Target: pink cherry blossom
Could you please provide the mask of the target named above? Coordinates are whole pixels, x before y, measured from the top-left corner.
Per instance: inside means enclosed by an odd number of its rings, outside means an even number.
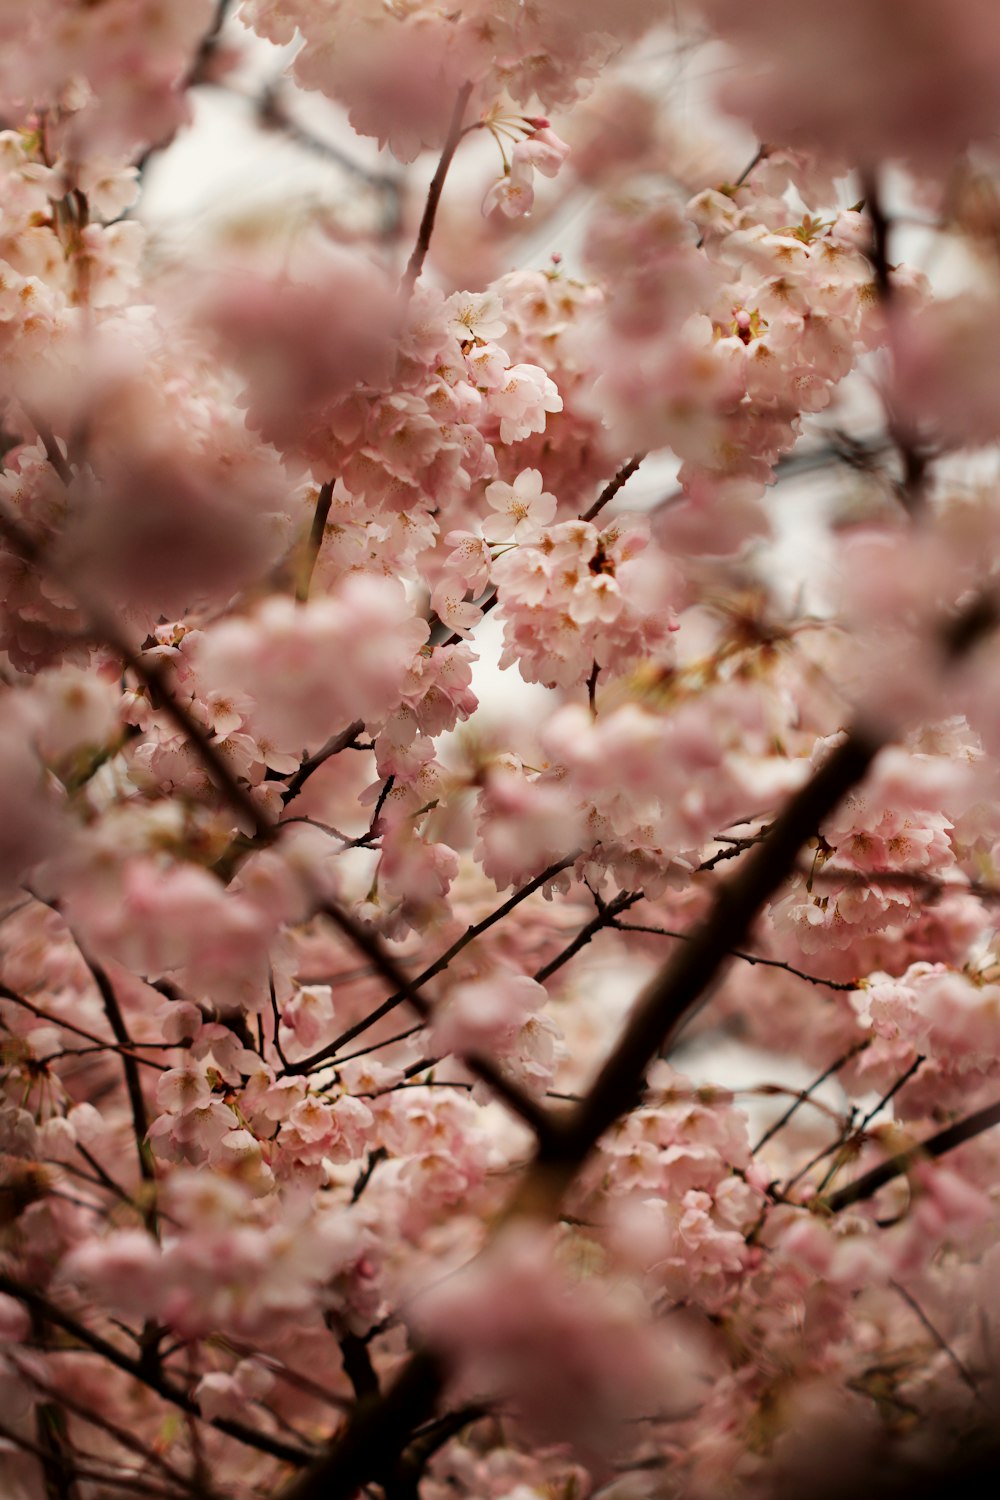
[[[511,486],[499,480],[486,487],[486,502],[500,515],[488,523],[493,536],[500,541],[512,539],[518,541],[529,540],[554,519],[557,505],[555,497],[542,491],[543,477],[537,469],[527,469],[520,474]]]

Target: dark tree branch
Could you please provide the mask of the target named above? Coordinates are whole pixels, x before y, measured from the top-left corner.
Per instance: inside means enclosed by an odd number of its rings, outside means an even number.
[[[870,1170],[854,1181],[821,1200],[832,1213],[837,1213],[872,1196],[883,1186],[907,1172],[911,1165],[922,1159],[934,1160],[995,1126],[1000,1123],[1000,1100],[964,1118],[925,1140],[897,1154]]]
[[[323,483],[318,496],[310,532],[302,562],[296,592],[297,599],[301,602],[308,600],[313,573],[321,550],[331,506],[334,486],[334,480]]]
[[[875,171],[866,171],[862,176],[865,207],[872,227],[872,249],[870,254],[878,297],[887,320],[892,316],[897,300],[889,256],[889,238],[892,226],[884,208]],[[900,502],[912,517],[921,510],[925,499],[929,452],[921,447],[915,433],[891,408],[887,408],[887,425],[889,435],[898,452],[903,473],[895,488]]]
[[[423,975],[412,981],[408,980],[378,936],[333,902],[327,901],[320,905],[319,912],[329,918],[371,962],[373,966],[393,987],[399,997],[411,1005],[424,1020],[431,1020],[432,1008],[419,990]],[[487,1085],[508,1108],[530,1128],[541,1146],[549,1142],[554,1130],[548,1114],[542,1105],[503,1074],[491,1059],[476,1053],[463,1054],[461,1060],[471,1073]]]
[[[579,931],[570,944],[532,976],[536,982],[543,983],[582,949],[603,929],[616,926],[616,920],[619,915],[643,898],[643,892],[626,892],[620,894],[608,903],[602,903],[596,916]]]
[[[777,969],[810,983],[826,987],[836,991],[850,992],[857,989],[857,980],[834,981],[807,973],[783,961],[731,948],[727,956],[743,961],[752,966],[758,965]],[[692,940],[693,933],[668,929],[652,925],[622,922],[615,920],[611,924],[620,931],[662,936],[687,942]]]
[[[862,727],[856,727],[831,754],[775,820],[766,838],[756,846],[733,876],[719,886],[709,915],[640,996],[622,1035],[585,1099],[560,1135],[566,1163],[580,1164],[607,1128],[638,1101],[649,1061],[668,1047],[682,1024],[707,998],[728,959],[729,953],[745,939],[756,916],[793,870],[800,850],[846,793],[865,775],[880,747],[877,739]]]
[[[415,1430],[432,1416],[444,1384],[444,1373],[439,1361],[425,1350],[413,1355],[391,1386],[377,1401],[363,1403],[337,1436],[326,1453],[281,1492],[280,1500],[350,1500],[371,1478],[383,1483],[408,1445]]]
[[[751,1154],[756,1155],[762,1147],[786,1126],[803,1103],[809,1101],[814,1091],[858,1054],[870,1045],[868,1039],[864,1039],[846,1051],[818,1075],[808,1087],[797,1094],[789,1108],[767,1129],[751,1149]]]
[[[61,1329],[77,1342],[97,1354],[111,1365],[132,1376],[166,1401],[205,1422],[196,1403],[183,1389],[165,1376],[144,1367],[141,1361],[128,1355],[33,1289],[23,1285],[5,1272],[0,1271],[0,1291],[22,1302],[30,1312],[39,1312],[48,1323]],[[313,1456],[305,1450],[291,1445],[225,1417],[218,1417],[207,1423],[246,1445],[298,1467],[310,1462]]]
[[[345,749],[352,746],[364,729],[364,722],[359,720],[352,723],[337,735],[332,737],[313,755],[302,761],[298,769],[292,776],[280,798],[285,807],[298,796],[309,779],[325,762]]]

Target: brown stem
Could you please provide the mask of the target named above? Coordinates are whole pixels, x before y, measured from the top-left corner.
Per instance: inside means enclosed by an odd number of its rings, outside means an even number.
[[[40,1019],[95,1044],[94,1050],[109,1051],[117,1051],[123,1055],[126,1049],[104,1041],[99,1037],[62,1018],[54,1016],[0,982],[0,998],[22,1007]],[[134,1062],[154,1068],[158,1071],[164,1071],[162,1066],[134,1051],[128,1054]],[[58,1056],[74,1056],[87,1049],[76,1049],[61,1052]]]
[[[141,1177],[151,1190],[155,1188],[156,1176],[151,1152],[147,1140],[149,1124],[138,1068],[134,1057],[128,1050],[122,1050],[121,1055],[132,1119]],[[106,1018],[120,1048],[129,1049],[133,1045],[116,995],[107,972],[76,944],[90,971],[101,997]],[[152,1204],[143,1213],[150,1234],[157,1235],[156,1209]]]
[[[285,807],[297,797],[310,777],[328,760],[353,744],[364,729],[364,721],[358,720],[348,725],[346,729],[326,742],[317,752],[303,761],[288,783],[286,789],[282,794],[282,802]]]
[[[368,1480],[390,1474],[416,1428],[432,1416],[445,1382],[440,1363],[425,1350],[414,1354],[386,1392],[378,1400],[361,1405],[324,1455],[281,1492],[280,1500],[350,1500]]]
[[[113,615],[101,605],[85,596],[72,576],[44,556],[39,545],[4,503],[0,508],[0,530],[23,559],[47,573],[70,592],[89,619],[90,634],[94,639],[112,650],[146,690],[152,706],[163,711],[187,740],[209,777],[237,815],[249,825],[254,839],[262,845],[274,836],[274,828],[261,813],[247,789],[242,786],[206,730],[172,692],[164,669],[136,654],[122,634]]]
[[[895,488],[900,502],[910,515],[914,516],[921,510],[925,498],[929,454],[921,445],[912,428],[887,406],[887,425],[889,435],[898,452],[903,473]],[[870,256],[874,272],[876,289],[883,312],[888,320],[897,301],[889,255],[889,238],[892,226],[882,203],[875,171],[869,171],[862,174],[865,207],[872,227],[872,248]]]
[[[517,905],[575,862],[578,855],[574,853],[548,867],[477,924],[472,925],[442,954],[412,981],[404,980],[394,993],[361,1020],[311,1056],[289,1065],[287,1072],[294,1074],[309,1072],[337,1055],[340,1049],[407,1000],[428,981],[446,969],[454,957],[476,938],[510,913]]]
[[[378,936],[333,902],[327,900],[317,909],[332,920],[357,948],[368,957],[374,967],[393,987],[399,998],[410,1004],[424,1020],[431,1020],[432,1008],[418,989],[424,978],[409,981]],[[506,1106],[532,1130],[541,1147],[550,1148],[553,1126],[544,1107],[504,1075],[492,1060],[476,1053],[462,1055],[463,1065],[488,1086]]]
[[[601,908],[595,917],[580,930],[570,944],[532,976],[536,982],[543,983],[582,949],[604,928],[615,926],[617,916],[643,898],[641,892],[624,892]]]
[[[562,1134],[566,1162],[581,1163],[605,1130],[639,1098],[648,1061],[667,1048],[683,1022],[703,1003],[726,963],[731,949],[743,941],[759,911],[791,873],[801,848],[847,792],[864,776],[880,746],[877,741],[860,727],[849,734],[778,816],[765,840],[756,846],[733,876],[719,886],[710,914],[640,995],[624,1031],[583,1104],[579,1106]]]
[[[462,86],[458,93],[441,156],[430,185],[415,245],[400,284],[400,293],[404,304],[409,300],[416,282],[422,271],[429,248],[441,195],[450,165],[461,138],[464,116],[473,88],[471,81]]]
[[[1000,1100],[964,1118],[925,1140],[897,1154],[867,1172],[850,1184],[827,1196],[823,1202],[831,1212],[836,1213],[868,1198],[889,1182],[904,1174],[914,1162],[924,1158],[936,1159],[1000,1123]]]
[[[728,956],[742,961],[752,966],[759,965],[778,969],[810,983],[826,987],[836,991],[851,992],[858,988],[857,981],[834,981],[807,973],[783,961],[731,948]],[[691,941],[693,933],[649,925],[615,921],[611,924],[620,931],[662,936],[683,941]]]
[[[301,572],[296,591],[296,597],[301,602],[308,600],[313,574],[324,539],[326,526],[331,507],[334,485],[332,480],[325,483],[321,488],[318,496],[310,532],[301,568]]]
[[[855,1056],[870,1045],[867,1038],[855,1044],[839,1057],[825,1069],[803,1090],[797,1093],[788,1109],[766,1130],[751,1149],[751,1154],[756,1155],[763,1147],[769,1141],[787,1125],[804,1102],[810,1101],[812,1093],[834,1074],[839,1071]]]
[[[600,512],[621,489],[638,468],[645,457],[645,453],[638,453],[621,466],[614,476],[605,486],[589,509],[581,515],[580,519],[587,522],[593,521]]]
[[[197,1403],[180,1387],[163,1375],[144,1368],[140,1360],[131,1357],[38,1293],[4,1272],[0,1272],[0,1291],[22,1302],[31,1311],[37,1311],[52,1325],[59,1328],[113,1366],[132,1376],[174,1406],[204,1421]],[[293,1447],[265,1433],[254,1430],[228,1418],[218,1417],[207,1423],[248,1446],[295,1466],[309,1463],[311,1455],[301,1448]]]

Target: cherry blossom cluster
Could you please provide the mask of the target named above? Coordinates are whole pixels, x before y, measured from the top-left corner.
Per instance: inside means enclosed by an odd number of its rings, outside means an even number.
[[[783,1500],[827,1477],[832,1495],[865,1488],[878,1465],[903,1479],[990,1436],[997,1395],[1000,1097],[997,337],[1000,321],[997,19],[988,0],[783,5],[653,0],[46,0],[0,3],[0,1491],[19,1500],[349,1500],[361,1493],[401,1500]],[[252,99],[255,117],[356,185],[389,182],[397,212],[375,233],[342,197],[260,223],[213,221],[188,243],[145,215],[145,184],[206,99],[244,109],[258,58],[288,77]],[[948,258],[949,281],[908,236],[913,226]],[[693,112],[676,81],[707,59]],[[824,479],[782,504],[799,463]],[[395,159],[386,178],[368,173],[375,142]]]

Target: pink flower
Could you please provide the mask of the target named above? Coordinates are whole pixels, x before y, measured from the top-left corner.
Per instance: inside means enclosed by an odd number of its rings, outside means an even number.
[[[933,169],[944,169],[951,158],[974,140],[993,135],[997,121],[994,80],[1000,59],[1000,26],[992,0],[888,0],[873,6],[866,0],[849,0],[834,13],[822,0],[804,0],[792,7],[780,0],[766,0],[751,11],[738,0],[705,0],[707,19],[738,49],[739,67],[728,74],[721,93],[725,106],[750,118],[759,139],[812,146],[850,160],[871,161],[897,156]]]
[[[511,1401],[528,1429],[550,1440],[572,1438],[595,1450],[620,1438],[617,1424],[646,1399],[659,1411],[679,1410],[690,1400],[692,1388],[683,1357],[649,1324],[644,1303],[627,1285],[601,1281],[594,1276],[573,1283],[558,1262],[551,1234],[523,1223],[506,1228],[477,1260],[417,1297],[410,1313],[422,1333],[454,1364],[456,1384],[464,1397],[499,1396]]]
[[[499,480],[486,487],[486,499],[491,508],[501,514],[486,523],[494,538],[500,541],[512,539],[519,541],[534,539],[539,530],[554,519],[557,506],[556,497],[542,490],[543,478],[537,469],[526,469],[519,474],[512,485]]]
[[[200,680],[211,688],[244,694],[254,702],[249,722],[275,745],[298,753],[321,744],[357,717],[376,721],[396,706],[411,659],[428,635],[428,625],[414,615],[397,583],[381,576],[355,574],[345,580],[335,597],[311,600],[302,606],[280,597],[269,598],[250,619],[232,619],[205,633],[197,648],[197,669]]]
[[[102,1239],[91,1239],[72,1252],[63,1263],[60,1274],[69,1284],[84,1287],[108,1309],[128,1318],[155,1317],[162,1306],[166,1289],[163,1273],[163,1255],[155,1240],[145,1230],[115,1230]]]

